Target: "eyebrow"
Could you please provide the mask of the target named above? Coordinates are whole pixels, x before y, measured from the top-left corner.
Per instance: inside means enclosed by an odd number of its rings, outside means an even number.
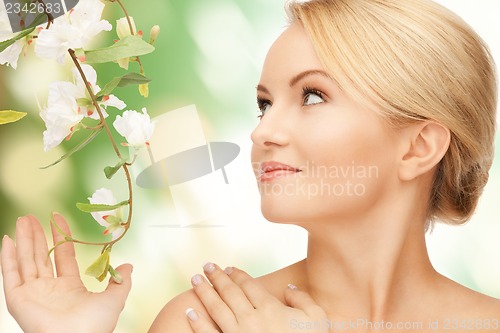
[[[303,79],[308,76],[317,75],[321,75],[331,80],[332,79],[330,75],[324,71],[322,70],[308,70],[298,74],[291,79],[289,83],[289,86],[292,87],[296,84]]]
[[[325,77],[331,80],[332,79],[330,75],[324,71],[322,70],[308,70],[298,74],[291,78],[290,83],[289,81],[289,86],[292,87],[298,83],[300,81],[305,78],[309,76],[316,75],[320,75]],[[258,92],[259,91],[269,94],[269,90],[264,86],[260,84],[258,84],[256,88]]]

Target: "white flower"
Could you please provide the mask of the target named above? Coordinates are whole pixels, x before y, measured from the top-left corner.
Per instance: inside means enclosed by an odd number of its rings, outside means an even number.
[[[21,38],[23,39],[18,40],[13,44],[8,47],[0,53],[0,65],[10,65],[13,69],[17,69],[17,63],[20,55],[24,48],[27,43],[26,38]],[[1,35],[0,37],[0,42],[3,41]],[[6,40],[12,38],[12,37],[5,39]]]
[[[33,40],[33,35],[36,33],[32,33],[16,41],[0,53],[0,64],[9,66],[10,65],[13,69],[17,69],[17,64],[19,57],[25,48],[26,48],[31,44]],[[15,37],[19,33],[13,33],[7,30],[1,22],[0,25],[0,43],[11,39]],[[0,22],[2,19],[1,14],[0,16]]]
[[[95,119],[99,119],[97,112],[94,112],[94,107],[92,104],[84,105],[79,105],[77,101],[84,100],[90,101],[87,90],[76,68],[73,71],[75,83],[67,82],[54,82],[49,85],[48,105],[39,113],[46,125],[47,130],[43,132],[44,140],[44,150],[47,151],[59,145],[63,140],[71,135],[75,126],[81,122],[84,117],[89,117]],[[100,91],[100,87],[96,85],[97,75],[94,69],[89,65],[83,64],[81,67],[88,81],[96,93]],[[121,109],[125,108],[125,103],[112,95],[104,96],[99,104],[104,108],[111,106]],[[107,118],[108,114],[102,108],[103,116]]]
[[[101,108],[104,118],[107,118],[108,116],[107,112],[105,111],[106,107],[111,106],[116,108],[122,111],[126,106],[126,104],[115,96],[113,95],[107,95],[102,97],[102,101],[98,104],[103,108]],[[90,84],[95,94],[96,94],[102,89],[96,84],[97,80],[97,74],[95,70],[92,66],[86,64],[82,64],[81,66],[87,80]],[[80,94],[79,98],[87,98],[90,102],[90,97],[83,81],[75,66],[72,70],[74,79],[76,83],[77,88]],[[81,111],[89,117],[96,120],[99,120],[99,116],[97,112],[95,112],[95,108],[92,104],[88,105],[81,106]]]
[[[72,128],[82,120],[84,116],[77,104],[76,100],[79,94],[76,86],[69,82],[54,82],[49,85],[48,105],[39,114],[44,121],[47,129],[43,132],[44,150],[47,151],[57,146],[67,137],[71,134]]]
[[[61,64],[63,64],[68,49],[74,49],[85,48],[94,37],[102,31],[109,31],[113,28],[108,21],[100,19],[105,5],[99,0],[80,0],[76,6],[65,15],[55,20],[53,25],[48,29],[43,29],[39,34],[35,48],[35,52],[38,56],[51,59],[55,59]]]
[[[142,110],[142,114],[134,110],[128,110],[123,113],[123,116],[118,115],[113,124],[118,133],[126,138],[128,144],[136,148],[140,148],[150,143],[147,142],[151,139],[154,129],[154,122],[151,122],[150,118],[145,107]]]
[[[122,220],[121,207],[111,211],[92,212],[91,214],[96,221],[102,226],[106,228],[104,231],[104,235],[112,234],[112,240],[114,240],[121,236],[124,231],[122,224],[121,226]],[[92,197],[88,198],[91,204],[96,204],[113,205],[117,204],[117,201],[113,194],[111,190],[104,188],[96,190]]]

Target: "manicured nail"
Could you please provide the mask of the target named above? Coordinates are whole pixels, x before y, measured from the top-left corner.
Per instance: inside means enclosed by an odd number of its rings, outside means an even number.
[[[203,266],[203,268],[204,272],[208,273],[212,273],[215,269],[215,264],[210,262],[209,262],[207,263]]]
[[[297,290],[298,288],[298,287],[292,284],[288,284],[288,288],[292,290]]]
[[[231,266],[227,267],[224,269],[224,272],[228,275],[230,275],[233,271],[234,270],[233,267],[229,267]]]
[[[189,308],[186,310],[186,314],[188,318],[192,321],[194,321],[198,320],[198,316],[196,312],[191,308]]]
[[[197,274],[195,275],[191,278],[191,281],[194,286],[198,286],[199,284],[203,283],[203,277],[201,275]]]
[[[22,221],[26,220],[27,217],[25,216],[20,216],[19,218],[18,216],[16,223],[20,223],[18,222]]]

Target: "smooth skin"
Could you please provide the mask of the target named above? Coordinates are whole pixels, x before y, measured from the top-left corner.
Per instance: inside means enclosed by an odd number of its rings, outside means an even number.
[[[263,113],[261,121],[252,134],[253,145],[252,160],[258,178],[258,165],[263,162],[276,161],[298,168],[301,172],[263,183],[258,182],[262,198],[261,207],[265,217],[272,222],[297,224],[308,231],[307,259],[257,279],[244,278],[242,283],[241,274],[206,274],[213,287],[205,282],[180,295],[167,304],[155,321],[150,332],[267,332],[264,327],[273,327],[272,332],[287,332],[290,328],[289,315],[295,312],[297,321],[307,316],[306,304],[323,309],[330,320],[337,322],[363,320],[367,322],[408,322],[417,324],[403,332],[500,332],[500,301],[468,289],[436,272],[428,257],[425,241],[426,204],[436,167],[448,148],[450,137],[449,129],[431,121],[422,121],[398,130],[392,129],[375,111],[363,109],[344,95],[333,79],[326,75],[303,28],[294,23],[275,42],[267,55],[257,91]],[[309,197],[300,192],[292,193],[279,192],[275,188],[296,188],[319,185],[321,181],[331,187],[345,185],[350,181],[361,184],[365,190],[362,196],[334,195],[323,193]],[[314,168],[352,165],[352,161],[361,166],[375,166],[378,172],[376,177],[354,178],[349,173],[344,177],[315,177]],[[290,307],[288,284],[296,285],[302,295],[310,295],[310,299],[296,308]],[[272,306],[260,307],[251,300],[257,295],[263,295]],[[369,332],[369,327],[362,325],[354,328],[346,327],[342,332]],[[188,308],[193,310],[188,319],[183,315]],[[249,317],[263,322],[247,324]],[[272,297],[288,308],[280,308]],[[437,321],[438,329],[427,327]]]
[[[229,333],[248,332],[272,333],[277,332],[298,332],[290,323],[299,322],[326,322],[328,318],[325,313],[308,294],[297,290],[296,286],[289,284],[284,294],[286,306],[267,291],[264,287],[243,271],[233,267],[228,267],[223,271],[216,264],[208,263],[203,266],[206,276],[215,288],[201,275],[195,275],[192,279],[193,287],[197,296],[205,304],[210,316],[218,325],[214,325],[208,318],[198,313],[193,309],[188,309],[187,313],[192,329],[198,333],[213,333],[221,331]],[[327,333],[329,329],[325,326],[314,331],[320,333]]]
[[[66,243],[56,248],[54,252],[54,258],[57,275],[54,274],[52,261],[48,256],[48,246],[42,227],[34,216],[26,216],[18,219],[16,226],[16,244],[7,236],[3,237],[1,257],[4,289],[7,304],[9,311],[25,333],[79,333],[106,333],[113,332],[131,287],[132,265],[123,265],[117,268],[123,278],[123,284],[117,284],[110,281],[105,291],[101,293],[93,293],[88,291],[81,281],[79,269],[75,257],[74,247],[72,243]],[[70,231],[66,222],[62,216],[55,214],[53,219],[66,234],[70,235]],[[64,239],[52,228],[54,244]]]

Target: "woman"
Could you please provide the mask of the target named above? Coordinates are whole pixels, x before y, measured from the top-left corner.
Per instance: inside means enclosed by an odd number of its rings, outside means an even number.
[[[313,0],[308,2],[289,4],[291,24],[272,46],[266,59],[257,91],[261,122],[252,134],[252,159],[262,199],[262,212],[268,220],[279,223],[293,223],[307,229],[309,236],[307,259],[255,280],[233,266],[224,270],[209,262],[204,267],[205,277],[196,274],[192,279],[193,289],[175,298],[167,304],[151,327],[150,332],[221,332],[372,331],[409,331],[500,332],[500,301],[472,291],[437,273],[428,259],[424,235],[436,220],[459,225],[471,217],[487,179],[493,156],[496,100],[496,81],[492,59],[484,43],[462,20],[442,7],[428,0]],[[39,224],[31,216],[19,220],[16,231],[17,247],[6,237],[3,243],[2,258],[6,297],[11,312],[26,332],[63,332],[70,327],[72,332],[108,332],[113,329],[130,287],[130,266],[119,267],[125,279],[122,285],[110,284],[105,293],[89,294],[80,282],[72,246],[68,244],[56,248],[55,261],[60,278],[52,279],[50,261],[46,260],[46,242]],[[69,232],[62,216],[55,216],[59,226]],[[65,316],[54,316],[61,310]],[[61,237],[55,232],[54,242]]]

